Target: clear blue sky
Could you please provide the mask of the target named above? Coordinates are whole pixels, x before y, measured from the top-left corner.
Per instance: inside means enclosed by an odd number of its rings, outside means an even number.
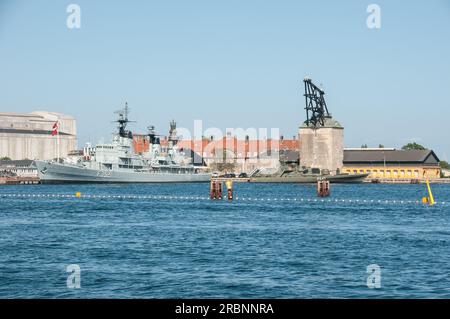
[[[0,111],[28,112],[40,109],[70,114],[77,117],[80,147],[88,140],[96,142],[103,138],[107,141],[114,129],[112,113],[127,101],[132,109],[131,117],[138,121],[132,128],[143,133],[147,125],[154,124],[161,133],[166,133],[170,119],[175,118],[180,126],[192,128],[194,119],[203,119],[205,127],[278,127],[286,137],[296,134],[298,126],[305,119],[302,80],[307,74],[324,87],[329,110],[345,127],[345,142],[348,147],[358,147],[362,144],[400,147],[409,141],[414,140],[435,150],[442,160],[450,158],[450,0],[420,1],[360,1],[309,1],[267,0],[263,1],[225,0],[116,1],[84,0],[34,1],[0,0]],[[367,29],[367,6],[373,2],[381,6],[382,29]],[[68,29],[66,8],[71,2],[81,6],[81,29]]]

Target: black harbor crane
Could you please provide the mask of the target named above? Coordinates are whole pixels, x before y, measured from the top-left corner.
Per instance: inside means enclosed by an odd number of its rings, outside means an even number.
[[[303,79],[305,90],[305,99],[306,107],[305,105],[306,115],[306,120],[305,122],[307,126],[311,126],[315,127],[324,126],[326,117],[330,117],[330,113],[328,111],[326,103],[324,98],[325,92],[314,84],[310,78],[306,77]]]

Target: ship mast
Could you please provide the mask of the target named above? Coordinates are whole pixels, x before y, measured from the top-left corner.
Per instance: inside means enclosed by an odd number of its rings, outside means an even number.
[[[179,141],[179,137],[177,135],[176,123],[175,120],[172,120],[170,123],[169,135],[168,139],[171,146],[175,146],[178,142]]]
[[[124,137],[132,138],[132,132],[127,130],[126,129],[127,123],[132,122],[128,119],[129,109],[127,101],[124,108],[115,112],[115,113],[119,115],[118,119],[114,122],[117,122],[118,124],[119,136]]]

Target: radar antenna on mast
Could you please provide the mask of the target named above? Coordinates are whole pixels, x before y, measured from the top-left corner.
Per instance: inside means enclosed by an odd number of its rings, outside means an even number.
[[[175,120],[172,120],[170,123],[169,136],[168,138],[170,143],[171,141],[173,145],[175,145],[177,144],[179,140],[179,136],[177,136],[177,126]]]
[[[121,137],[125,137],[132,138],[132,134],[131,131],[126,130],[127,123],[133,122],[128,119],[129,109],[128,104],[126,101],[124,108],[117,111],[115,113],[119,115],[119,117],[115,122],[119,123],[118,124],[119,134]]]
[[[306,120],[305,122],[307,126],[312,126],[316,127],[320,126],[324,126],[326,117],[330,117],[324,97],[325,93],[323,90],[315,85],[310,78],[306,77],[304,78],[305,92],[305,99],[306,107],[305,105],[306,115]]]

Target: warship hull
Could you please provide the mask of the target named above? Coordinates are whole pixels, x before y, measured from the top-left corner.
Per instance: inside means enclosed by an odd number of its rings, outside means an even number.
[[[143,172],[127,170],[100,170],[87,168],[75,165],[55,163],[56,162],[35,161],[36,166],[41,183],[172,183],[195,182],[208,182],[212,174],[206,173],[187,173]]]

